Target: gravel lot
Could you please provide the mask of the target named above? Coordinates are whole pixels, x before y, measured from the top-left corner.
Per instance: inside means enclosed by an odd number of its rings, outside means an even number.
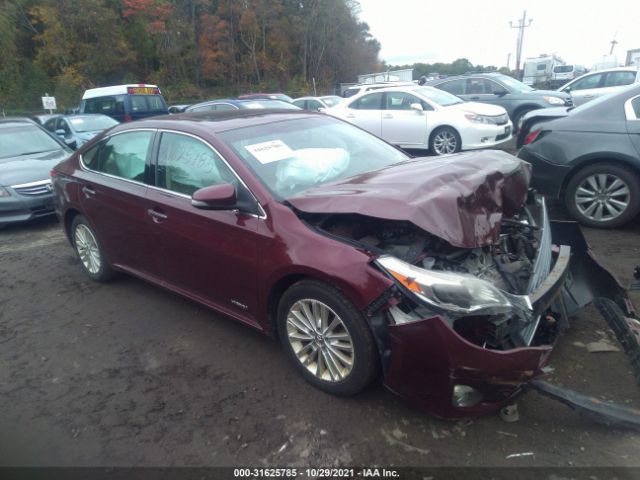
[[[287,361],[276,342],[211,311],[126,275],[109,284],[94,284],[83,273],[55,218],[0,230],[0,412],[0,465],[89,465],[94,466],[167,465],[283,466],[287,465],[504,466],[640,466],[640,435],[595,424],[556,402],[531,392],[519,398],[520,421],[508,424],[495,415],[456,423],[441,421],[411,407],[378,384],[352,399],[334,398],[310,387]],[[623,353],[590,354],[579,345],[613,335],[597,313],[591,309],[574,319],[572,329],[561,339],[553,359],[553,381],[600,397],[640,407],[640,394]],[[633,265],[640,263],[640,220],[618,231],[585,231],[597,255],[626,285],[631,279]],[[505,458],[512,453],[534,452],[532,456]],[[564,215],[559,207],[553,214]]]

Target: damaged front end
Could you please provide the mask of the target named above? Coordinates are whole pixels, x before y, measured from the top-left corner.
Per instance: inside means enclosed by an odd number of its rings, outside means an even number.
[[[384,169],[312,189],[288,201],[311,228],[369,253],[372,265],[393,281],[393,286],[381,297],[372,302],[366,312],[381,354],[385,385],[400,395],[440,417],[451,418],[479,415],[499,408],[542,373],[559,333],[569,325],[569,317],[592,301],[601,311],[630,356],[635,371],[640,375],[640,326],[631,302],[617,280],[595,260],[576,222],[551,222],[544,199],[528,189],[531,167],[502,151],[468,152],[436,160],[416,159]]]
[[[543,198],[530,193],[526,204],[518,213],[503,219],[495,242],[473,248],[456,247],[408,222],[391,221],[356,215],[326,215],[307,219],[325,233],[350,241],[374,254],[373,265],[393,279],[395,284],[385,296],[372,304],[367,312],[381,352],[386,386],[411,402],[444,419],[479,415],[498,409],[518,394],[524,385],[542,374],[559,333],[568,326],[568,318],[594,299],[600,308],[604,305],[610,310],[607,319],[618,334],[633,327],[635,312],[624,290],[610,273],[595,261],[579,227],[574,222],[551,222]],[[620,324],[620,318],[628,322],[626,330]],[[632,347],[631,337],[626,342]]]

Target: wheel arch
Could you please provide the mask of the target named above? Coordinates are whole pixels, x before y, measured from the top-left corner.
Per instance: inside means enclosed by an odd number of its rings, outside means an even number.
[[[74,208],[68,208],[64,214],[64,224],[63,222],[65,232],[69,241],[72,241],[71,231],[71,227],[75,217],[81,214],[80,211]]]
[[[441,123],[436,126],[435,125],[429,134],[427,146],[428,145],[430,149],[433,137],[437,134],[437,132],[443,129],[448,128],[454,131],[457,135],[460,140],[462,147],[462,136],[458,128],[455,127],[449,123]]]
[[[530,111],[545,108],[545,107],[538,104],[530,103],[525,103],[527,104],[520,105],[515,108],[510,118],[513,124],[513,128],[515,129],[517,128],[516,121],[521,114],[525,111]]]

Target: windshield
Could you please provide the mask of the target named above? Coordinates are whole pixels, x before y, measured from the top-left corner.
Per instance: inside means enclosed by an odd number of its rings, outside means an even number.
[[[105,115],[99,115],[95,116],[70,117],[68,120],[72,127],[77,132],[86,132],[102,130],[118,125],[118,122],[112,118]]]
[[[533,91],[534,89],[515,79],[506,75],[499,74],[491,77],[500,81],[512,90],[518,93],[527,92]]]
[[[29,154],[33,154],[56,150],[62,150],[63,147],[47,134],[35,125],[28,125],[15,128],[0,129],[0,158],[16,157]]]
[[[299,107],[291,103],[285,101],[277,100],[253,100],[248,102],[241,104],[241,108],[248,109],[263,109],[267,108],[276,109],[292,109],[299,110]]]
[[[343,100],[341,97],[335,96],[324,96],[326,97],[321,97],[321,98],[328,107],[332,107],[336,105],[342,101]]]
[[[376,137],[355,127],[330,117],[319,116],[312,118],[306,118],[283,121],[262,125],[237,129],[220,134],[220,138],[236,152],[253,171],[277,199],[281,200],[293,197],[303,191],[320,185],[382,168],[409,159],[407,155]]]
[[[454,95],[447,92],[430,87],[425,87],[421,88],[418,88],[413,91],[433,102],[441,106],[448,106],[461,103],[465,103],[460,98]]]

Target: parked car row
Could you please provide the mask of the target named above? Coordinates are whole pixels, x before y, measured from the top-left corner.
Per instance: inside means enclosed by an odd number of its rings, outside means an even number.
[[[530,165],[500,151],[467,152],[435,158],[413,158],[374,135],[334,117],[301,110],[239,109],[220,113],[213,111],[157,117],[119,125],[100,136],[54,168],[53,179],[57,214],[88,278],[101,282],[112,279],[116,272],[125,272],[182,295],[280,340],[286,355],[305,379],[320,390],[337,395],[354,395],[378,378],[400,396],[440,417],[457,418],[491,412],[510,402],[523,386],[543,373],[563,323],[598,295],[618,309],[620,320],[636,318],[626,293],[593,258],[578,227],[573,223],[551,224],[543,199],[529,193]],[[382,109],[370,110],[376,122],[387,108],[411,103],[402,111],[420,118],[448,107],[459,118],[466,107],[457,98],[432,88],[416,87],[363,93],[352,101],[381,102]],[[484,104],[482,114],[505,110]]]

